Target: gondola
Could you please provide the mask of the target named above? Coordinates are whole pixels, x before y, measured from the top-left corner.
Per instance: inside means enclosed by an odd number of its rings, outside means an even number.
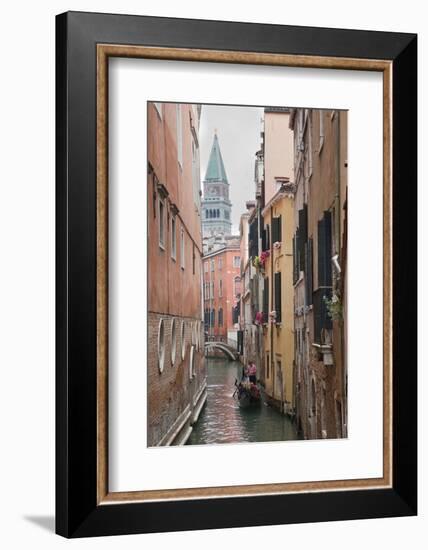
[[[235,379],[235,389],[233,397],[237,399],[238,403],[241,408],[245,408],[256,407],[261,405],[261,393],[259,387],[255,384],[251,382],[247,381],[242,381],[239,383]]]

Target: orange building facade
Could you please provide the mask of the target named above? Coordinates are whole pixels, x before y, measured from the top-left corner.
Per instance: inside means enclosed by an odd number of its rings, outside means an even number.
[[[147,178],[148,254],[148,446],[184,444],[188,438],[206,398],[206,377],[204,359],[204,339],[202,319],[202,246],[198,133],[199,127],[200,107],[190,104],[148,103],[148,174]]]
[[[207,254],[203,257],[203,269],[204,315],[205,335],[211,341],[227,341],[231,334],[236,332],[238,328],[239,305],[241,290],[240,265],[241,260],[240,253],[239,239],[236,239],[236,243],[231,243],[222,248]]]

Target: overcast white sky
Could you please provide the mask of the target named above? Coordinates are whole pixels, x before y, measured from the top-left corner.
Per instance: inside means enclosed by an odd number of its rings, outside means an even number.
[[[246,210],[245,201],[255,199],[254,169],[255,153],[260,149],[261,141],[260,133],[261,129],[261,120],[263,116],[263,108],[210,105],[202,105],[199,136],[200,144],[201,186],[203,182],[215,131],[216,128],[224,164],[230,187],[230,198],[232,202],[232,233],[238,233],[240,215]]]

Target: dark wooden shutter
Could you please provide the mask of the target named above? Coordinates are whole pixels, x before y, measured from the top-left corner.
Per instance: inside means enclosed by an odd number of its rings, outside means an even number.
[[[307,205],[305,205],[304,208],[298,211],[299,229],[299,248],[300,270],[305,272],[306,264],[305,258],[306,260],[305,248],[307,241]]]
[[[296,229],[295,241],[296,255],[296,281],[298,280],[300,273],[301,268],[300,253],[300,231],[298,226]]]
[[[266,244],[266,227],[262,232],[262,251],[265,251],[267,249]]]
[[[243,332],[242,330],[238,330],[237,333],[237,349],[240,354],[243,355]]]
[[[249,255],[250,257],[254,257],[258,255],[258,220],[257,218],[250,224],[249,231]]]
[[[271,222],[272,224],[272,243],[274,244],[278,239],[278,227],[277,218],[272,218]]]
[[[306,296],[306,304],[310,306],[313,302],[313,243],[313,239],[309,238],[307,242],[306,253],[306,270],[305,274]]]
[[[297,283],[296,282],[296,260],[295,241],[295,235],[293,235],[292,241],[292,245],[293,263],[293,284]]]
[[[263,299],[263,322],[267,322],[268,320],[269,306],[269,278],[267,277],[265,278],[264,278]]]
[[[270,250],[270,226],[268,225],[266,225],[266,250]]]
[[[322,219],[318,223],[318,287],[330,287],[332,283],[331,262],[331,213],[326,210]]]
[[[323,343],[322,338],[322,329],[331,330],[332,328],[332,320],[328,313],[328,309],[324,299],[331,299],[332,291],[328,288],[320,288],[313,293],[313,301],[314,323],[314,338],[316,343],[321,344]]]
[[[279,272],[274,274],[274,280],[275,304],[276,318],[276,322],[281,322],[281,272]]]

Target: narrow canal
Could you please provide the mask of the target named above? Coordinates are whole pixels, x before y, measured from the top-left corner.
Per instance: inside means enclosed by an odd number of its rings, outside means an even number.
[[[207,358],[207,381],[208,387],[207,402],[194,428],[188,441],[189,445],[248,442],[264,442],[294,440],[299,438],[296,432],[295,427],[288,416],[283,415],[263,402],[261,407],[248,408],[244,409],[240,408],[237,400],[233,398],[235,379],[239,380],[242,372],[242,365],[238,362],[231,362],[226,359],[218,358]]]

